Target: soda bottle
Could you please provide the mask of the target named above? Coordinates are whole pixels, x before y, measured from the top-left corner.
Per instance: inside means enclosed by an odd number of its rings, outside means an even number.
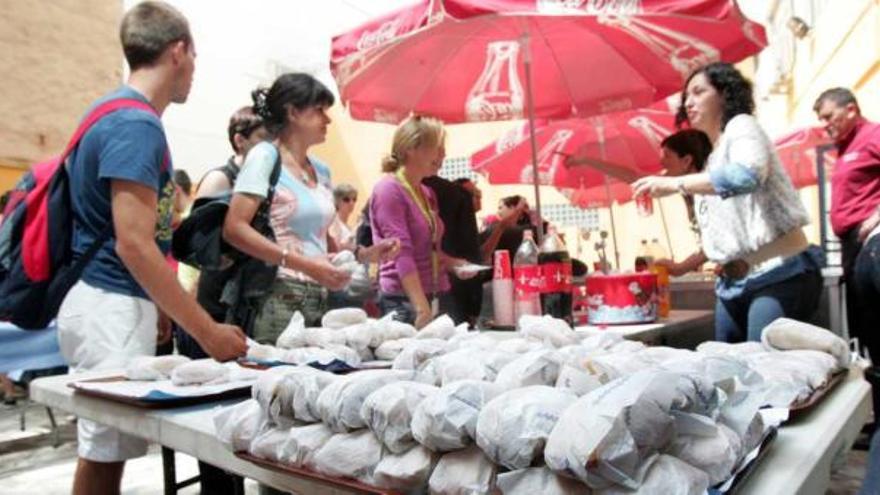
[[[523,235],[523,240],[516,252],[514,260],[515,312],[517,323],[522,315],[541,315],[541,289],[542,283],[540,269],[538,263],[538,248],[533,239],[533,234],[531,230],[524,230]]]
[[[541,295],[541,305],[543,314],[548,314],[554,317],[566,320],[571,325],[573,320],[572,309],[572,295],[571,262],[568,252],[564,244],[557,234],[555,227],[550,227],[538,253],[538,261],[543,281]]]
[[[661,318],[668,317],[671,309],[670,278],[668,270],[665,266],[651,262],[651,271],[657,275],[658,307],[658,314]],[[653,238],[649,249],[653,260],[664,259],[668,259],[667,252],[659,242],[657,238]]]
[[[648,271],[653,263],[653,258],[646,239],[642,239],[640,248],[635,259],[635,271],[638,272]]]

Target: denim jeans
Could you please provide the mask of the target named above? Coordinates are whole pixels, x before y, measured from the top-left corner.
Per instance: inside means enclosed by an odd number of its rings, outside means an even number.
[[[877,334],[880,323],[880,235],[875,235],[863,245],[856,256],[852,272],[852,282],[847,285],[847,299],[852,301],[847,308],[853,313],[850,323],[854,322],[856,326],[851,326],[851,334],[858,337],[862,345],[867,348],[875,364],[880,362],[880,339]]]
[[[808,320],[816,310],[822,289],[822,274],[817,271],[807,271],[776,283],[753,290],[746,290],[737,298],[723,300],[719,298],[716,303],[715,322],[715,340],[725,342],[760,341],[763,328],[779,317],[786,317],[804,321]]]
[[[395,320],[411,324],[414,324],[416,315],[415,310],[406,295],[400,295],[380,293],[378,305],[382,315],[386,315],[392,311],[396,312]],[[450,292],[439,294],[439,314],[448,314],[455,321],[460,321],[461,315]]]
[[[871,440],[867,464],[866,474],[858,495],[880,495],[880,427],[874,433]]]

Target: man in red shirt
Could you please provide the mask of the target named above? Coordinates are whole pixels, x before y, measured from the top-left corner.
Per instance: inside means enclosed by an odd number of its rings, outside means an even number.
[[[862,117],[856,98],[850,90],[843,88],[833,88],[825,91],[818,97],[813,107],[829,135],[835,142],[838,149],[838,158],[831,177],[832,195],[830,216],[833,231],[842,241],[842,259],[847,292],[848,320],[851,334],[858,337],[874,359],[880,360],[880,268],[880,234],[880,201],[880,124],[871,122]]]

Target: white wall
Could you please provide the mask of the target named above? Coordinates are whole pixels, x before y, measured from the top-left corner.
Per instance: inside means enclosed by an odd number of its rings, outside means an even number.
[[[316,1],[294,0],[167,0],[188,17],[195,41],[197,56],[193,88],[187,104],[170,106],[164,119],[176,167],[186,169],[196,181],[208,169],[223,163],[231,152],[226,135],[227,118],[239,107],[250,103],[250,93],[256,86],[270,84],[277,73],[279,63],[286,69],[312,73],[335,91],[328,63],[331,37],[376,16],[412,2],[412,0],[328,0]],[[124,0],[124,6],[127,10],[138,1]]]

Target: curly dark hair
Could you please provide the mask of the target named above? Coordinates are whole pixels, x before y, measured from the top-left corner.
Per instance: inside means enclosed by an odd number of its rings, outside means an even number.
[[[722,118],[721,125],[722,131],[733,117],[740,114],[752,114],[755,108],[752,83],[747,79],[731,64],[724,62],[714,62],[698,69],[689,76],[685,83],[675,121],[679,128],[688,121],[685,104],[687,93],[687,88],[691,80],[698,74],[704,74],[709,82],[722,98]]]
[[[287,73],[279,76],[270,88],[258,88],[252,92],[253,110],[263,121],[263,125],[272,136],[276,135],[287,124],[287,108],[291,106],[298,110],[304,110],[310,107],[331,107],[335,101],[334,95],[325,85],[309,74],[303,73]]]

